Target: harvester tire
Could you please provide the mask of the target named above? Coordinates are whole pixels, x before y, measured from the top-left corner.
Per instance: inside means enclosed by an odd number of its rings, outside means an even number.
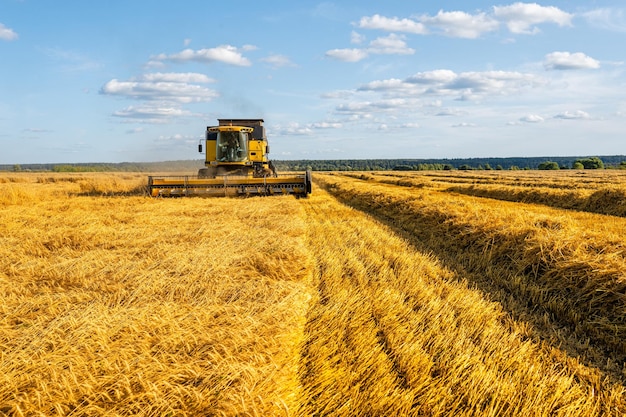
[[[310,170],[307,170],[305,174],[305,194],[307,195],[311,193],[312,191],[312,175]]]

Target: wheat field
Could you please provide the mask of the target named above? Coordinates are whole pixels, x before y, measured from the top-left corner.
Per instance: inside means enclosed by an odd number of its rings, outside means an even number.
[[[0,173],[0,416],[158,415],[187,416],[613,416],[626,415],[626,274],[623,202],[626,179],[620,172],[450,172],[412,173],[316,173],[313,194],[304,200],[288,197],[152,199],[145,195],[146,176],[132,173],[92,174]]]

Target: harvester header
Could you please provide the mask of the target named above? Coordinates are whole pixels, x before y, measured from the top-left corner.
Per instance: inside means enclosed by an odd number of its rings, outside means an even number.
[[[290,194],[306,197],[311,191],[311,172],[278,174],[268,157],[269,147],[262,119],[218,119],[218,126],[207,126],[204,148],[200,142],[198,150],[205,153],[205,167],[198,170],[197,176],[150,176],[148,180],[148,188],[151,196],[225,195],[261,195]]]

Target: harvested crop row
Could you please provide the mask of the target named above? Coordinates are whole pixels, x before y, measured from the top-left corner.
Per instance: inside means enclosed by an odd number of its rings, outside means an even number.
[[[539,170],[505,171],[501,170],[473,171],[465,171],[455,170],[453,171],[397,171],[379,172],[375,174],[381,177],[407,179],[420,179],[434,186],[440,185],[444,187],[448,184],[469,185],[493,184],[530,188],[576,189],[595,190],[620,184],[626,184],[626,172],[622,170],[561,170],[551,171]]]
[[[432,250],[451,264],[472,272],[474,281],[488,291],[501,294],[496,297],[501,300],[511,296],[515,302],[513,307],[506,308],[520,310],[519,314],[533,316],[553,327],[566,327],[576,338],[572,345],[592,345],[587,360],[606,365],[604,369],[619,379],[623,378],[622,365],[626,356],[626,322],[623,312],[626,307],[626,253],[622,236],[626,220],[582,213],[565,212],[543,207],[460,196],[414,188],[399,187],[325,175],[322,180],[333,193],[353,205],[383,218],[409,233],[427,249]]]
[[[308,243],[315,260],[315,279],[319,294],[311,300],[300,372],[303,391],[301,415],[363,416],[380,415],[481,416],[507,415],[512,416],[619,415],[626,411],[622,388],[602,381],[600,373],[585,367],[557,350],[529,340],[527,325],[512,321],[495,303],[485,300],[479,291],[468,288],[462,277],[457,277],[431,256],[421,253],[386,227],[358,211],[344,206],[320,189],[304,202],[308,220]]]
[[[569,190],[546,188],[522,188],[499,185],[473,185],[471,186],[452,186],[445,190],[449,192],[455,192],[474,196],[492,198],[507,201],[541,204],[552,207],[576,210],[622,217],[626,217],[626,188],[613,186],[595,191],[585,190]]]
[[[597,178],[598,182],[594,182],[590,184],[581,184],[579,177],[554,176],[554,172],[540,177],[536,176],[528,177],[524,183],[520,183],[500,174],[467,177],[461,174],[440,175],[433,179],[433,174],[343,174],[346,176],[388,184],[410,187],[435,189],[450,192],[509,201],[540,204],[552,207],[576,210],[622,217],[626,217],[626,178],[617,171],[613,171]]]
[[[310,296],[310,263],[304,243],[305,226],[297,199],[286,197],[242,200],[224,199],[191,199],[163,200],[144,197],[78,197],[62,193],[57,195],[55,190],[81,190],[60,182],[47,184],[47,200],[37,198],[5,207],[0,213],[0,318],[0,414],[15,415],[291,415],[296,406],[298,388],[297,367],[307,301]],[[107,182],[106,178],[94,177],[94,183]],[[124,187],[110,188],[111,193],[124,191]]]

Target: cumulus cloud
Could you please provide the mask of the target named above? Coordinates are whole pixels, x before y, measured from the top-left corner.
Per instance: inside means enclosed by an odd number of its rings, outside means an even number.
[[[406,45],[406,37],[395,34],[398,32],[423,35],[436,34],[457,38],[476,39],[487,33],[497,31],[503,23],[510,32],[517,34],[533,34],[539,31],[537,24],[552,23],[562,26],[570,26],[573,15],[552,6],[547,7],[532,3],[522,3],[518,2],[508,6],[494,6],[490,13],[480,11],[472,14],[462,11],[445,11],[441,10],[435,15],[423,15],[410,18],[387,17],[376,14],[362,17],[356,26],[362,29],[382,30],[392,32],[389,36],[377,39],[371,42],[368,47],[357,49],[333,49],[326,52],[327,57],[346,62],[357,62],[366,58],[371,54],[413,54],[414,50]],[[353,31],[351,35],[351,44],[361,44],[365,40],[361,35]]]
[[[479,11],[473,14],[463,11],[447,11],[441,10],[435,15],[422,15],[409,18],[387,17],[378,14],[362,17],[356,26],[363,29],[371,29],[422,35],[433,34],[438,34],[451,37],[474,39],[490,32],[497,31],[503,23],[510,32],[517,34],[533,34],[539,31],[537,25],[551,23],[561,26],[570,26],[573,15],[553,6],[542,6],[535,3],[524,3],[518,2],[507,6],[494,6],[489,12]]]
[[[244,57],[239,49],[230,45],[221,45],[216,47],[197,50],[190,49],[186,49],[180,52],[173,54],[160,54],[152,57],[150,62],[161,62],[165,61],[176,62],[198,62],[205,63],[220,62],[237,66],[250,66],[251,62],[248,58]],[[250,50],[248,45],[242,50]]]
[[[360,61],[364,59],[368,56],[368,53],[365,49],[334,49],[327,51],[325,55],[330,58],[345,62],[356,62]]]
[[[213,83],[216,81],[214,79],[210,78],[204,74],[198,73],[162,73],[158,72],[156,73],[149,73],[141,75],[139,78],[141,81],[152,82],[162,82],[185,83]]]
[[[370,118],[372,113],[391,112],[402,109],[409,110],[413,110],[422,106],[422,105],[417,99],[403,98],[391,98],[374,101],[357,101],[338,105],[335,109],[335,113],[339,115],[358,116],[361,118]]]
[[[279,136],[307,136],[313,134],[313,128],[294,122],[287,125],[275,125],[272,129],[272,134]]]
[[[394,79],[378,80],[370,82],[358,88],[357,91],[380,91],[403,90],[411,87],[407,84],[404,80],[392,78]]]
[[[370,42],[367,48],[337,49],[330,50],[326,52],[326,56],[330,58],[346,62],[357,62],[366,58],[371,54],[402,55],[410,55],[415,53],[415,50],[407,46],[403,35],[390,34],[390,35],[384,37],[380,37]]]
[[[4,24],[0,23],[0,40],[11,41],[18,39],[18,37],[17,33],[10,28],[6,27]]]
[[[571,120],[584,119],[589,119],[590,115],[586,112],[581,110],[577,110],[572,112],[568,111],[563,112],[558,114],[554,116],[554,118],[559,119]]]
[[[418,112],[432,116],[450,116],[455,117],[467,115],[467,111],[461,109],[442,107],[445,100],[468,101],[481,101],[504,96],[517,96],[525,91],[544,85],[545,80],[533,74],[511,71],[455,72],[445,68],[431,71],[419,72],[403,79],[395,78],[375,80],[360,86],[351,94],[337,95],[331,97],[344,100],[335,106],[334,114],[352,120],[360,120],[365,117],[371,118],[375,115],[388,114],[400,114],[408,117]],[[539,121],[533,116],[528,116],[526,122]],[[378,98],[372,99],[375,94]]]
[[[540,123],[544,121],[544,118],[538,115],[534,114],[531,114],[524,116],[519,119],[521,122],[530,123]]]
[[[596,69],[600,67],[600,62],[580,52],[575,53],[563,52],[553,52],[545,56],[544,67],[549,70],[561,70],[584,69]]]
[[[184,104],[210,101],[218,96],[217,92],[202,85],[216,81],[200,73],[162,73],[158,72],[144,74],[126,81],[113,79],[104,84],[100,91],[101,94],[122,98],[142,101],[143,103],[137,106],[129,106],[113,113],[113,116],[143,123],[163,123],[173,118],[192,116],[191,112],[183,108]]]
[[[398,79],[376,80],[359,87],[358,91],[394,92],[406,96],[431,96],[454,97],[461,100],[478,98],[488,95],[510,95],[543,82],[534,75],[526,73],[501,71],[469,72],[456,73],[450,70],[442,69],[417,73],[402,80]]]
[[[362,17],[359,22],[358,27],[366,29],[375,29],[393,32],[403,32],[417,34],[426,34],[428,32],[424,24],[407,18],[401,19],[395,17],[389,18],[375,14],[374,16],[368,17]]]
[[[450,70],[440,69],[442,70],[436,70],[425,72],[419,72],[414,75],[407,78],[406,81],[408,83],[423,84],[437,84],[448,83],[454,81],[458,77],[456,73]]]
[[[414,54],[415,51],[411,48],[407,47],[404,36],[395,34],[391,34],[386,37],[381,37],[376,39],[371,42],[367,51],[372,54],[392,54],[409,55]]]
[[[101,90],[101,94],[124,97],[128,98],[155,101],[170,101],[181,103],[206,102],[218,96],[216,92],[203,86],[181,82],[147,81],[120,81],[116,79],[112,79],[105,84]]]
[[[272,134],[284,136],[308,136],[313,134],[315,130],[339,129],[343,127],[342,123],[335,121],[322,121],[306,124],[302,124],[295,122],[285,125],[277,125],[272,127]]]
[[[168,107],[164,105],[149,105],[130,106],[118,111],[115,111],[112,115],[115,117],[121,118],[136,122],[145,123],[166,123],[168,119],[193,115],[190,111],[177,107]]]
[[[470,14],[460,11],[455,11],[449,12],[439,11],[437,15],[431,17],[427,16],[421,17],[421,21],[425,24],[439,29],[446,36],[472,39],[480,37],[482,34],[497,30],[499,26],[499,22],[484,13]]]
[[[560,26],[570,26],[573,15],[552,6],[542,6],[536,3],[523,3],[519,2],[508,6],[493,6],[493,13],[495,17],[505,23],[507,27],[512,33],[521,34],[530,34],[537,33],[539,30],[535,25],[543,23],[554,23]]]

